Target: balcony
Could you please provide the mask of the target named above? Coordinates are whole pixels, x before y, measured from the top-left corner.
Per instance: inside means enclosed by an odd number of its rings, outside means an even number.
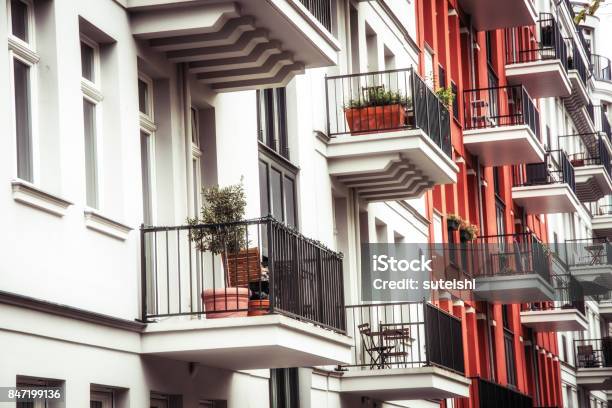
[[[610,320],[612,320],[612,291],[611,291],[606,294],[599,297],[599,314],[604,318]]]
[[[528,233],[519,233],[478,237],[472,255],[478,257],[478,261],[471,263],[479,266],[473,271],[476,282],[474,294],[477,300],[506,303],[522,303],[551,301],[556,298],[552,281],[551,262],[545,250],[543,245],[535,235]]]
[[[606,238],[589,238],[587,239],[566,240],[565,248],[567,261],[565,262],[568,266],[571,274],[581,283],[585,294],[592,295],[599,295],[607,293],[612,287],[612,245]]]
[[[553,276],[553,281],[555,288],[556,298],[554,302],[548,302],[530,303],[525,310],[521,311],[521,323],[537,332],[555,332],[582,331],[588,329],[588,323],[585,312],[584,293],[581,285],[571,274]]]
[[[470,406],[484,408],[496,407],[501,408],[531,408],[535,406],[530,396],[523,394],[516,390],[479,377],[473,377],[470,389],[471,399],[458,399],[459,406],[464,407]],[[545,408],[543,407],[535,407],[538,408]],[[553,407],[545,407],[548,408],[555,408]]]
[[[565,141],[566,145],[573,146],[579,145],[580,147],[576,153],[573,153],[568,156],[574,169],[576,188],[576,195],[581,202],[594,202],[612,193],[612,167],[610,155],[609,144],[605,142],[605,138],[599,134],[590,134],[586,135],[572,135],[560,136],[560,141]]]
[[[612,82],[612,63],[610,59],[602,55],[592,54],[591,58],[592,64],[592,70],[593,78],[598,81],[605,81]]]
[[[170,62],[186,62],[190,71],[196,75],[199,81],[208,85],[217,92],[222,92],[285,86],[296,74],[303,73],[305,68],[328,66],[336,64],[340,45],[330,32],[331,24],[331,0],[275,0],[260,2],[244,0],[208,2],[157,0],[135,0],[128,7],[133,35],[155,50],[163,53]]]
[[[566,108],[569,111],[575,111],[580,109],[587,105],[590,101],[588,90],[588,82],[590,71],[580,51],[579,44],[575,40],[571,42],[572,46],[571,54],[568,58],[568,62],[567,66],[568,70],[568,76],[572,85],[571,95],[563,100]]]
[[[471,17],[471,22],[474,28],[479,31],[485,31],[508,27],[529,26],[535,23],[537,16],[534,4],[532,0],[519,0],[514,2],[510,2],[503,0],[459,0],[458,3],[462,10]]]
[[[235,370],[326,365],[334,365],[350,361],[351,341],[345,334],[345,313],[343,297],[342,256],[270,218],[224,224],[169,227],[143,227],[141,231],[143,314],[142,319],[148,323],[142,342],[143,353],[178,360],[200,363],[209,366]]]
[[[542,162],[545,153],[540,141],[539,113],[525,88],[520,85],[470,90],[464,92],[465,119],[463,137],[464,146],[473,154],[479,157],[481,164],[488,166],[512,165]]]
[[[571,213],[580,211],[581,205],[576,196],[575,176],[573,167],[564,151],[560,150],[547,151],[543,163],[528,164],[522,168],[514,168],[512,195],[514,202],[525,209],[528,214],[538,214]]]
[[[464,357],[461,320],[426,302],[403,302],[371,305],[347,306],[347,316],[349,323],[349,334],[353,339],[353,364],[339,366],[338,370],[342,372],[339,392],[383,400],[439,399],[469,396],[469,381],[464,375]]]
[[[327,134],[326,155],[330,175],[347,188],[354,188],[361,198],[367,201],[381,201],[406,199],[418,197],[436,185],[455,183],[458,168],[452,160],[452,153],[449,111],[419,76],[410,68],[405,69],[330,77],[326,77],[327,113]]]
[[[604,337],[599,339],[594,339],[574,340],[575,349],[576,373],[576,382],[578,386],[582,386],[590,390],[612,390],[612,337]]]
[[[591,225],[593,232],[595,236],[601,239],[612,239],[612,205],[598,205],[596,211],[593,215],[591,221]]]
[[[507,51],[506,60],[506,76],[509,84],[522,84],[533,98],[558,97],[566,97],[571,95],[572,88],[568,75],[568,41],[562,36],[557,23],[552,15],[547,13],[541,13],[536,27],[539,32],[539,42],[531,38],[524,38],[523,31],[519,31],[507,29],[505,34]]]

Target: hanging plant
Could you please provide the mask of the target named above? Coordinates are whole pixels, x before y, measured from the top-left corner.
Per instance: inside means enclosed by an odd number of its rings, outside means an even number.
[[[464,220],[459,216],[455,214],[448,214],[447,217],[447,225],[448,229],[455,231],[459,229],[461,224]]]
[[[461,224],[460,229],[460,237],[462,242],[466,242],[475,240],[478,235],[479,231],[478,227],[477,226],[466,221],[465,221]]]
[[[451,109],[455,96],[451,87],[442,87],[442,88],[437,89],[436,94],[441,101],[447,108]]]

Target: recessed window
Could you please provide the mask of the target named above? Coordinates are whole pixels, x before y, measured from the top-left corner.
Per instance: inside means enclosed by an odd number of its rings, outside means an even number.
[[[87,99],[83,99],[83,106],[84,128],[85,164],[86,186],[86,202],[89,207],[94,208],[98,208],[98,182],[97,159],[97,146],[96,123],[96,105]]]
[[[299,375],[298,368],[283,368],[281,369],[274,369],[270,370],[270,408],[290,408],[299,406]]]
[[[14,36],[25,42],[29,42],[29,37],[28,33],[29,29],[29,12],[28,5],[24,2],[20,0],[11,0],[10,7],[11,32],[13,36]]]
[[[95,82],[95,58],[96,52],[93,46],[84,41],[81,41],[81,61],[82,77],[90,81],[91,82]]]
[[[288,159],[289,157],[289,152],[287,128],[287,113],[286,88],[275,88],[257,91],[258,109],[258,136],[260,141],[275,152]]]
[[[15,127],[17,150],[17,175],[20,179],[33,182],[32,143],[31,118],[31,103],[30,80],[30,66],[18,59],[13,59],[14,75],[14,101]]]
[[[296,175],[295,171],[284,166],[277,161],[275,161],[273,156],[260,153],[259,170],[260,192],[260,204],[262,216],[272,215],[276,219],[290,226],[297,227],[296,182]]]
[[[146,115],[150,115],[149,108],[149,86],[144,80],[140,79],[138,81],[139,107],[139,111]]]
[[[114,396],[113,392],[109,391],[96,391],[92,390],[90,394],[90,408],[113,408]]]

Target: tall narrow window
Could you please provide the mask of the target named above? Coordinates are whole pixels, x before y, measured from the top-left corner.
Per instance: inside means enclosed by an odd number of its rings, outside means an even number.
[[[287,115],[286,88],[276,88],[274,89],[268,89],[257,91],[258,109],[258,136],[260,141],[275,152],[288,159],[289,157],[289,152],[287,128]]]
[[[299,389],[298,368],[286,368],[284,369],[274,369],[270,370],[270,408],[291,408],[299,406]]]
[[[153,225],[154,221],[154,210],[153,206],[154,194],[153,174],[154,142],[154,135],[156,130],[156,126],[154,121],[153,102],[153,82],[148,78],[141,74],[138,80],[139,112],[140,112],[140,138],[141,160],[141,175],[143,214],[143,221],[145,225]]]
[[[141,155],[141,168],[142,184],[143,206],[143,220],[146,225],[152,225],[152,200],[151,165],[151,158],[150,135],[142,130],[140,133]]]
[[[294,227],[298,225],[297,218],[296,189],[296,169],[275,161],[273,156],[260,152],[259,172],[260,184],[260,203],[262,216],[271,215],[278,220]]]
[[[201,198],[201,161],[202,153],[200,149],[199,114],[198,108],[193,106],[190,108],[191,128],[192,173],[191,177],[192,181],[193,200],[192,207],[192,212],[194,216],[198,214],[200,210]]]
[[[113,392],[107,391],[96,391],[92,390],[90,393],[90,408],[113,408],[114,397]]]
[[[83,93],[83,121],[85,176],[86,204],[89,207],[97,209],[100,203],[99,190],[99,131],[101,121],[99,117],[99,105],[103,98],[100,87],[99,78],[99,74],[96,69],[99,59],[99,49],[96,43],[83,36],[82,35],[80,48],[81,52],[81,89]]]
[[[35,182],[34,164],[33,106],[34,94],[33,83],[38,56],[35,49],[33,39],[33,6],[29,1],[21,0],[10,0],[9,5],[9,33],[8,38],[9,52],[12,70],[11,78],[13,110],[14,114],[13,123],[16,151],[16,178],[30,182]]]

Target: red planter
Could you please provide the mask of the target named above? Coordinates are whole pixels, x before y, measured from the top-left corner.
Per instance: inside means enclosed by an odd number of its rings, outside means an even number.
[[[207,289],[202,292],[202,297],[204,309],[207,313],[207,318],[243,317],[247,316],[249,303],[249,290],[246,288],[229,287],[231,288]]]
[[[404,106],[400,104],[393,104],[395,105],[376,106],[361,108],[349,108],[345,109],[345,116],[351,133],[364,132],[370,132],[388,129],[396,129],[405,126],[406,115]]]

